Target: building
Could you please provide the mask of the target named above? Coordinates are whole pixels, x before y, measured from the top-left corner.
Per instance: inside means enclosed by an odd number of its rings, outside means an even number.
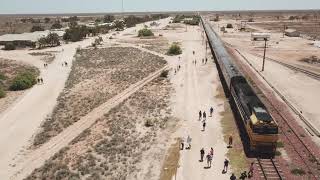
[[[254,41],[264,41],[266,39],[268,41],[270,40],[271,36],[271,34],[270,33],[266,33],[258,32],[256,33],[252,33],[251,36],[251,40]]]
[[[300,32],[296,31],[298,30],[292,29],[286,29],[285,31],[285,35],[289,37],[300,37]]]
[[[47,36],[50,32],[55,33],[56,33],[60,36],[58,37],[62,37],[65,32],[64,30],[51,31],[47,30],[45,31],[38,31],[30,33],[14,34],[7,34],[0,36],[0,45],[6,45],[7,43],[11,43],[15,45],[17,47],[23,48],[28,47],[36,47],[37,41],[42,37],[43,37]]]

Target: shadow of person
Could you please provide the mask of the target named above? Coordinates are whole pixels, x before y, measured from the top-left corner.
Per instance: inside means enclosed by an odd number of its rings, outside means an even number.
[[[227,172],[224,170],[222,170],[222,174],[225,174]]]

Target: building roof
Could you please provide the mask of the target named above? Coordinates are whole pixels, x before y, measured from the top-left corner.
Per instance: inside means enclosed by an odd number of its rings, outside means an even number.
[[[0,41],[34,41],[32,42],[38,41],[39,38],[46,36],[51,32],[56,33],[60,36],[64,36],[62,35],[66,32],[63,30],[57,30],[51,31],[47,30],[45,31],[38,31],[30,33],[14,34],[7,34],[0,36]]]

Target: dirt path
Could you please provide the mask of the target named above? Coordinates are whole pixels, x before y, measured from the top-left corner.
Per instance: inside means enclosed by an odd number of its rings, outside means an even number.
[[[174,76],[172,80],[177,93],[173,107],[175,115],[183,121],[180,135],[186,142],[186,138],[189,134],[192,139],[192,146],[191,150],[183,150],[179,152],[181,156],[177,173],[177,179],[186,180],[195,180],[193,179],[202,180],[215,178],[216,179],[228,179],[230,174],[222,174],[223,164],[227,150],[226,145],[223,140],[222,130],[220,123],[220,118],[218,112],[223,111],[223,102],[222,102],[215,98],[216,90],[219,83],[219,80],[216,68],[210,57],[207,64],[203,65],[201,61],[205,56],[205,45],[202,43],[201,34],[198,30],[198,27],[190,27],[187,32],[182,34],[184,51],[181,60],[181,69],[176,76]],[[206,161],[200,163],[200,149],[204,147],[206,155],[209,151],[212,146],[214,150],[213,164],[211,168],[207,169],[205,167],[207,166]],[[199,110],[207,112],[207,125],[205,131],[202,131],[202,121],[199,121],[198,114]],[[211,106],[214,108],[214,113],[213,117],[209,117],[209,110]],[[195,59],[197,60],[197,65],[192,64]],[[193,49],[196,53],[194,56],[192,52]]]
[[[163,70],[167,68],[167,66],[161,69],[150,75],[141,81],[137,83],[130,86],[130,87],[100,106],[96,108],[73,125],[69,127],[61,133],[42,146],[38,149],[27,155],[22,162],[16,162],[18,163],[14,169],[9,173],[11,179],[21,179],[32,172],[35,168],[39,167],[48,159],[69,143],[75,138],[82,132],[86,129],[90,127],[98,118],[102,116],[120,103],[134,93],[140,88],[158,76]]]

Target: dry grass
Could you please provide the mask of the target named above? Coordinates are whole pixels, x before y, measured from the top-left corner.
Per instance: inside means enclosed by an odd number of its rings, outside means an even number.
[[[217,91],[218,93],[216,97],[225,101],[225,111],[220,114],[222,117],[221,124],[223,129],[224,139],[225,142],[228,143],[228,139],[231,134],[233,137],[233,147],[228,149],[227,156],[229,158],[231,167],[233,171],[236,175],[240,175],[241,172],[248,169],[248,165],[249,163],[247,159],[243,148],[241,139],[238,132],[234,117],[232,111],[228,102],[226,102],[227,100],[223,91],[223,90],[222,86],[219,86]]]
[[[136,44],[142,45],[142,47],[147,49],[153,51],[163,54],[164,54],[167,52],[169,45],[169,41],[164,37],[154,37],[156,36],[149,38],[136,38],[129,40],[120,40],[120,42]]]
[[[52,137],[56,135],[77,121],[91,111],[131,85],[141,80],[153,72],[162,67],[167,63],[163,58],[139,50],[135,48],[123,47],[112,47],[110,48],[98,49],[94,50],[86,49],[80,51],[76,56],[76,61],[75,61],[68,79],[65,88],[58,98],[58,104],[54,109],[52,115],[43,123],[41,132],[37,134],[34,141],[34,145],[37,146],[44,143]]]
[[[102,117],[88,130],[83,133],[70,144],[65,150],[58,153],[43,166],[32,173],[27,179],[41,179],[45,178],[54,179],[58,179],[57,171],[62,171],[65,175],[63,179],[83,179],[87,178],[92,179],[108,179],[112,180],[137,179],[137,175],[141,169],[140,163],[144,160],[144,154],[148,152],[157,142],[159,135],[163,136],[168,124],[174,120],[170,115],[171,111],[168,106],[169,102],[169,92],[171,91],[170,84],[167,79],[159,77],[148,84],[132,96]],[[144,124],[146,119],[152,119],[154,125],[147,128]],[[158,163],[160,162],[153,158],[153,162],[148,162],[148,164]],[[163,151],[160,151],[160,157],[165,155]],[[152,158],[155,155],[149,154]]]
[[[178,139],[177,138],[176,143],[172,144],[168,152],[163,164],[160,176],[160,180],[171,180],[174,175],[176,175],[177,169],[179,165],[180,153],[180,140]]]

